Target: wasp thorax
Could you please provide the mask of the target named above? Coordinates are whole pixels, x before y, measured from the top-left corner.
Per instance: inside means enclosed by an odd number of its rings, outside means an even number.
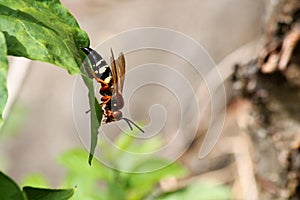
[[[114,111],[113,113],[113,117],[114,117],[116,121],[117,119],[117,121],[122,119],[122,112],[120,111]]]
[[[122,109],[124,105],[124,101],[122,95],[115,95],[117,96],[113,96],[111,99],[111,107],[113,111],[114,109],[114,111]]]

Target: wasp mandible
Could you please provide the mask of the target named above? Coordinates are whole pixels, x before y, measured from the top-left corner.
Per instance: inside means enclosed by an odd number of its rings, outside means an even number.
[[[103,123],[108,123],[116,121],[122,120],[126,121],[131,130],[133,130],[131,123],[138,128],[142,132],[144,132],[138,125],[131,120],[127,118],[123,117],[121,110],[124,106],[124,100],[122,94],[125,76],[125,58],[123,52],[120,53],[118,58],[114,60],[114,54],[111,48],[111,65],[109,66],[105,60],[101,57],[99,53],[89,47],[81,48],[88,57],[91,67],[86,63],[84,63],[85,70],[90,77],[95,79],[101,86],[99,92],[101,96],[101,104],[105,118]]]

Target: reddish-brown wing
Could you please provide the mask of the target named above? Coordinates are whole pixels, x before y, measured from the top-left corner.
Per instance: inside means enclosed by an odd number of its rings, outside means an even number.
[[[111,66],[112,76],[113,82],[114,94],[117,89],[118,77],[117,73],[118,74],[117,72],[116,61],[114,58],[114,55],[112,49],[110,49],[111,51]]]
[[[121,52],[119,55],[117,62],[118,78],[118,92],[121,93],[122,93],[124,84],[125,76],[125,70],[126,72],[125,65],[125,58],[123,53]]]
[[[114,55],[112,49],[111,50],[111,60],[112,76],[113,80],[114,94],[122,94],[123,87],[124,83],[125,75],[125,58],[123,53],[121,52],[117,60],[114,59]]]

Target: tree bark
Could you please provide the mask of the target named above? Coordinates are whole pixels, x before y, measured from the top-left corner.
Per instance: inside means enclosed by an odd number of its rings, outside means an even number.
[[[300,0],[283,0],[278,2],[272,11],[264,31],[264,44],[259,54],[256,58],[244,64],[236,64],[234,74],[232,79],[234,92],[237,98],[246,98],[252,101],[252,109],[250,114],[254,122],[247,125],[247,133],[250,137],[254,147],[253,160],[257,184],[260,190],[259,199],[290,199],[295,200],[300,199],[300,41]]]

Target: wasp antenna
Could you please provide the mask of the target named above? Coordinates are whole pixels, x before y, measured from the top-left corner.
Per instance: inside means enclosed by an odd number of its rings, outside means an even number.
[[[133,130],[132,126],[130,125],[132,124],[137,128],[143,133],[144,133],[144,130],[141,128],[135,123],[131,120],[127,118],[123,118],[125,117],[121,118],[124,119],[128,124],[131,130]]]
[[[131,131],[133,131],[133,129],[127,118],[121,118],[125,120],[129,127],[130,127]]]
[[[90,109],[85,112],[87,115],[91,110]]]

